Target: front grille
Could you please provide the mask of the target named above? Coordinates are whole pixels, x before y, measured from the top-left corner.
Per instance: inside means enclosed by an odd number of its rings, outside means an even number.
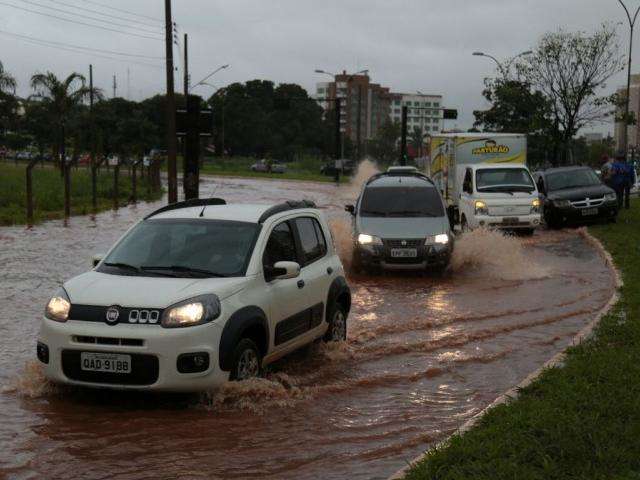
[[[159,374],[159,362],[156,356],[145,354],[127,354],[131,356],[131,373],[127,374],[117,373],[85,371],[81,369],[80,354],[81,356],[81,350],[63,350],[61,356],[62,368],[65,376],[72,380],[86,382],[108,384],[133,385],[150,385],[156,382]]]
[[[383,242],[386,247],[391,248],[416,248],[421,246],[425,244],[425,239],[423,238],[421,239],[384,239]]]
[[[132,307],[123,307],[117,306],[118,314],[118,318],[116,322],[110,324],[135,324],[158,325],[164,309],[156,309]],[[107,310],[113,307],[108,306],[103,306],[72,304],[69,314],[69,320],[96,322],[106,323]]]
[[[604,196],[599,198],[586,198],[582,200],[571,201],[571,205],[576,208],[588,208],[595,207],[599,206],[603,204],[605,199]]]
[[[144,346],[144,340],[140,339],[120,338],[106,337],[84,336],[73,336],[72,338],[75,343],[92,344],[106,345],[127,346],[137,346],[141,347]]]

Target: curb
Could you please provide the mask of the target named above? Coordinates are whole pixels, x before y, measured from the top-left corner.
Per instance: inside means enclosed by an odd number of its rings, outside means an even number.
[[[563,351],[555,355],[536,370],[519,383],[498,397],[490,404],[472,417],[447,438],[439,442],[428,450],[409,461],[407,465],[388,477],[388,480],[403,480],[411,468],[427,457],[430,450],[445,447],[453,434],[460,434],[472,429],[486,413],[493,408],[517,398],[520,390],[530,385],[547,369],[562,365],[567,353]],[[577,233],[594,247],[614,274],[614,285],[615,289],[611,297],[604,307],[598,311],[594,319],[579,331],[572,339],[567,347],[574,346],[589,338],[600,320],[619,300],[619,289],[624,285],[619,271],[615,266],[613,259],[598,239],[593,236],[585,229],[581,229]]]

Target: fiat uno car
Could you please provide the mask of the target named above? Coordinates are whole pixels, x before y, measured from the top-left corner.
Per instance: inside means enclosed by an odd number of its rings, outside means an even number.
[[[452,252],[454,238],[443,200],[438,190],[430,179],[411,167],[391,167],[388,172],[375,175],[367,181],[355,205],[347,205],[345,209],[353,215],[354,243],[353,264],[356,269],[413,270],[427,270],[442,271],[448,266]]]
[[[46,377],[55,382],[98,387],[176,391],[196,391],[214,388],[228,380],[241,380],[258,376],[265,365],[315,340],[338,341],[345,339],[351,298],[343,267],[336,253],[326,221],[312,202],[289,202],[273,206],[255,205],[227,205],[219,198],[176,203],[157,210],[132,227],[102,259],[94,257],[94,269],[66,282],[47,303],[37,346],[37,357],[43,365]]]

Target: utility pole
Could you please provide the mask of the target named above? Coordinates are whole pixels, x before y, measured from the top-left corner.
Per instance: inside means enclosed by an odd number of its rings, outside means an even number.
[[[336,183],[339,183],[340,175],[340,168],[338,168],[338,160],[340,160],[341,152],[341,127],[340,123],[341,113],[341,98],[336,96],[335,101],[335,124],[336,122],[335,131],[335,159],[336,161],[334,166],[335,168],[335,179]]]
[[[402,123],[401,138],[400,159],[400,163],[401,167],[406,165],[406,153],[407,131],[407,119],[408,107],[403,105],[402,110]]]
[[[113,98],[116,98],[117,87],[117,83],[116,76],[114,73],[113,78],[113,82],[112,86],[113,90]]]
[[[184,80],[183,78],[184,84],[184,88],[185,104],[186,106],[187,99],[189,92],[189,84],[188,61],[188,36],[185,32],[184,37]]]
[[[167,149],[168,177],[168,203],[173,203],[177,202],[177,176],[176,153],[177,142],[176,135],[176,110],[174,90],[173,41],[173,26],[171,8],[171,0],[165,0],[165,39],[166,61],[166,97]]]
[[[93,111],[94,99],[93,76],[93,69],[91,64],[89,67],[90,106],[90,140],[91,144],[90,155],[90,161],[92,185],[92,205],[94,214],[97,210],[97,172],[95,154],[95,125]]]
[[[130,89],[130,70],[131,69],[127,68],[127,100],[131,100]]]

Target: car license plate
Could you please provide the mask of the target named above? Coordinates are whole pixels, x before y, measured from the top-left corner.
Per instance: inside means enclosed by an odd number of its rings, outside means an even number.
[[[413,258],[417,257],[417,249],[391,249],[391,257],[396,258]]]
[[[582,215],[582,216],[586,216],[597,215],[598,213],[598,208],[587,208],[589,209],[584,209],[581,211]]]
[[[520,222],[518,217],[506,217],[508,218],[503,218],[503,219],[502,223],[505,225],[514,225]]]
[[[131,355],[104,353],[81,352],[81,369],[85,371],[90,371],[114,373],[122,373],[124,374],[131,373]]]

